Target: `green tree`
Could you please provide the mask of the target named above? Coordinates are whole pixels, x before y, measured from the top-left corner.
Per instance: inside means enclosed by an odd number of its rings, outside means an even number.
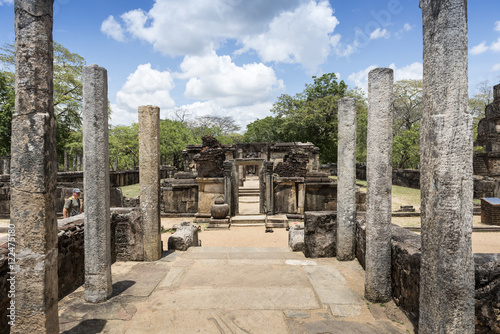
[[[118,170],[128,170],[133,168],[138,165],[139,152],[138,129],[138,123],[134,123],[130,126],[115,126],[110,128],[109,133],[109,144],[110,166],[111,168],[113,166],[115,158],[118,158]]]
[[[293,97],[289,95],[281,95],[271,110],[279,120],[280,127],[277,132],[280,139],[286,141],[292,141],[311,142],[320,148],[320,157],[322,162],[333,162],[337,160],[338,101],[343,97],[350,96],[357,98],[357,110],[359,121],[358,130],[360,134],[359,141],[366,142],[363,135],[367,128],[361,128],[366,125],[366,100],[358,89],[350,90],[344,81],[338,81],[335,73],[329,73],[319,77],[313,77],[313,84],[307,84],[303,92],[297,94]],[[361,148],[358,152],[358,158],[363,158],[364,152]]]
[[[183,123],[179,121],[175,121],[168,119],[160,120],[160,143],[161,163],[170,165],[180,169],[182,168],[183,159],[182,152],[186,147],[186,145],[195,144],[196,142],[192,133],[188,127]]]
[[[242,141],[248,143],[256,142],[273,143],[280,141],[283,141],[280,131],[282,124],[282,119],[270,116],[262,119],[258,119],[251,123],[246,126],[246,131],[243,136]]]
[[[11,137],[11,128],[12,116],[14,112],[15,100],[14,89],[14,85],[12,76],[4,72],[0,72],[0,156],[10,155]]]
[[[85,63],[85,59],[79,55],[71,52],[59,43],[54,42],[54,79],[53,83],[54,89],[54,113],[57,123],[57,147],[60,164],[63,160],[63,152],[66,150],[75,150],[76,143],[71,140],[81,137],[72,133],[81,131],[82,118],[81,114],[82,104],[82,70]],[[0,61],[9,66],[13,67],[15,64],[15,46],[12,44],[4,44],[0,49]],[[81,141],[80,143],[80,152],[81,150]]]
[[[394,168],[418,168],[419,164],[419,147],[420,121],[422,113],[423,103],[423,85],[422,80],[401,80],[394,83],[394,115],[393,138],[393,164]]]
[[[473,117],[473,137],[475,141],[477,138],[477,130],[478,124],[481,119],[485,117],[485,110],[486,106],[492,103],[494,98],[493,93],[493,88],[489,81],[486,80],[481,82],[477,86],[476,94],[473,97],[469,98],[469,110]]]

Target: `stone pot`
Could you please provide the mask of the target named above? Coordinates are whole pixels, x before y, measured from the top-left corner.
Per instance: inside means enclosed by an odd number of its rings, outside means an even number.
[[[228,216],[229,212],[229,205],[225,203],[223,199],[216,199],[213,206],[211,208],[211,214],[212,218],[217,219],[224,219]]]

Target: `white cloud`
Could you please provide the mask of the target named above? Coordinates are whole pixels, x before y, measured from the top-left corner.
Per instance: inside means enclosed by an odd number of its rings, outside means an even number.
[[[333,15],[333,11],[328,2],[324,1],[316,3],[312,1],[298,7],[293,11],[283,12],[271,21],[267,30],[259,35],[249,36],[243,39],[244,48],[240,51],[252,49],[256,50],[262,60],[268,62],[274,61],[288,63],[301,63],[306,67],[313,70],[326,60],[331,51],[332,46],[334,47],[339,43],[340,35],[332,35],[339,22]]]
[[[5,4],[13,4],[14,2],[14,0],[0,0],[0,6],[4,5]]]
[[[112,106],[113,113],[112,116],[112,124],[122,124],[127,125],[137,121],[137,110],[140,105],[154,105],[160,107],[160,110],[166,110],[175,106],[174,100],[170,97],[170,90],[174,87],[173,78],[170,72],[162,72],[151,68],[151,64],[144,64],[138,66],[137,70],[128,77],[126,82],[116,96],[117,105]]]
[[[328,1],[322,0],[255,0],[251,1],[231,0],[186,0],[182,1],[156,0],[153,7],[147,12],[140,9],[132,10],[121,15],[126,31],[133,37],[151,43],[155,49],[166,55],[177,56],[182,55],[201,56],[219,48],[227,39],[243,45],[239,52],[255,50],[262,60],[268,62],[274,61],[278,62],[299,63],[308,68],[313,69],[325,61],[335,45],[339,42],[340,36],[333,33],[338,22]]]
[[[377,28],[370,34],[370,40],[372,40],[382,38],[389,38],[390,36],[389,32],[385,29]]]
[[[496,21],[495,26],[495,31],[500,31],[500,21]]]
[[[403,28],[404,28],[405,31],[409,31],[412,30],[413,27],[408,23],[405,23]]]
[[[496,64],[492,67],[492,71],[495,72],[500,71],[500,62],[499,64]]]
[[[246,106],[224,107],[214,101],[208,101],[204,102],[198,102],[188,105],[181,106],[180,108],[188,111],[193,117],[197,117],[211,115],[228,115],[233,117],[237,126],[238,124],[243,132],[246,128],[246,125],[254,121],[258,118],[261,119],[271,115],[270,109],[272,108],[272,102],[256,103],[252,105]]]
[[[417,80],[422,79],[423,75],[423,63],[416,62],[409,65],[399,68],[393,63],[388,67],[394,70],[394,81],[407,80]],[[358,72],[352,74],[348,76],[348,80],[352,82],[356,86],[360,88],[367,94],[368,90],[368,73],[372,70],[378,67],[377,65],[372,65]]]
[[[258,103],[270,101],[275,97],[276,93],[284,90],[284,84],[282,80],[278,80],[272,68],[260,63],[246,64],[240,67],[233,63],[230,56],[219,56],[214,53],[204,56],[186,56],[184,60],[180,66],[183,72],[179,76],[183,78],[190,78],[186,86],[185,96],[189,98],[208,101],[212,100],[225,107],[246,106]]]
[[[125,39],[124,32],[122,27],[115,19],[111,14],[106,20],[102,22],[101,27],[101,32],[102,32],[109,37],[110,37],[118,41],[124,41]]]
[[[492,43],[491,47],[490,47],[492,51],[499,52],[500,52],[500,37],[496,42]]]
[[[483,42],[471,48],[470,53],[472,55],[477,55],[481,54],[485,52],[490,48],[487,46],[485,41],[483,41]]]

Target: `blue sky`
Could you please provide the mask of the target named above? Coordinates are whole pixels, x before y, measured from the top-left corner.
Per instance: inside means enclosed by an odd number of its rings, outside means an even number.
[[[161,118],[174,118],[174,111],[180,109],[187,110],[191,117],[206,115],[231,115],[243,128],[250,122],[270,115],[272,104],[280,94],[295,94],[303,90],[305,84],[312,82],[311,76],[334,72],[351,87],[358,86],[366,90],[367,73],[374,67],[393,67],[396,80],[422,78],[422,37],[421,14],[417,0],[362,0],[340,1],[300,0],[144,0],[98,1],[54,0],[54,40],[84,57],[88,64],[95,63],[108,69],[109,97],[113,111],[111,123],[128,125],[137,121],[137,109],[139,105],[152,104],[161,107]],[[500,0],[469,0],[469,92],[473,95],[480,81],[489,80],[492,85],[500,82]],[[0,0],[0,43],[14,43],[14,22],[13,0]]]

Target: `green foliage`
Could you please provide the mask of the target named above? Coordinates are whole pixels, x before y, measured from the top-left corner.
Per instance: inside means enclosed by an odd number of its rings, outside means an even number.
[[[490,82],[486,80],[481,82],[478,84],[476,93],[473,97],[469,98],[469,111],[473,117],[473,137],[475,141],[477,138],[477,130],[478,124],[481,119],[485,117],[485,110],[486,106],[493,102],[493,88],[490,84]]]
[[[11,137],[11,128],[12,116],[14,112],[15,105],[15,101],[14,86],[13,78],[4,72],[0,72],[0,156],[10,155]]]
[[[394,116],[393,139],[393,167],[402,169],[409,168],[419,168],[419,154],[420,120],[422,115],[423,105],[423,85],[422,80],[402,80],[394,83]]]
[[[126,170],[133,169],[138,163],[139,152],[138,131],[138,124],[136,122],[130,126],[118,126],[112,127],[109,131],[109,153],[111,167],[114,163],[115,158],[118,158],[118,170]]]
[[[358,136],[358,157],[359,161],[366,158],[366,115],[367,110],[366,101],[361,91],[357,90],[349,90],[347,84],[343,81],[338,82],[335,73],[329,73],[319,77],[313,77],[313,84],[307,84],[303,92],[293,96],[282,94],[274,104],[271,110],[275,116],[256,121],[248,125],[244,138],[244,142],[311,142],[320,148],[320,157],[322,162],[335,162],[337,158],[337,150],[338,102],[342,97],[351,96],[357,98]]]
[[[234,144],[241,137],[235,132],[240,130],[240,128],[231,116],[206,116],[198,117],[193,120],[186,120],[187,113],[184,111],[181,115],[177,114],[177,118],[187,125],[191,132],[194,139],[197,144],[202,144],[202,136],[209,135],[215,137],[221,144]]]
[[[186,147],[186,145],[195,144],[195,140],[193,135],[189,128],[182,122],[166,119],[160,121],[160,151],[162,164],[167,164],[176,167],[180,170],[183,160],[182,152]]]
[[[74,132],[81,132],[82,116],[81,117],[82,101],[82,70],[85,65],[85,59],[79,55],[71,52],[59,43],[54,42],[54,78],[53,82],[54,92],[54,113],[57,123],[57,148],[60,164],[63,160],[63,151],[75,152],[75,154],[81,154],[82,149],[81,141],[81,135]],[[15,64],[15,46],[12,44],[4,44],[0,49],[0,62],[13,68]],[[79,142],[75,142],[75,140],[80,140]],[[13,73],[9,74],[13,77]]]

